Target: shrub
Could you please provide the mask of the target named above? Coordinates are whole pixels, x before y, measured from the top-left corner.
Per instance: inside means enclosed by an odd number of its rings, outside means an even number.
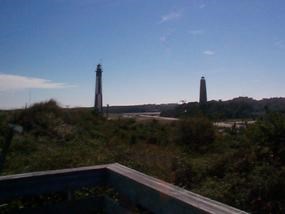
[[[247,135],[250,141],[255,144],[259,146],[259,150],[262,151],[265,149],[270,150],[266,153],[270,154],[270,157],[274,159],[274,161],[280,161],[285,164],[285,156],[284,158],[285,150],[285,116],[279,113],[268,113],[261,119],[257,121],[257,123],[248,130]]]
[[[190,147],[191,148],[196,150],[200,150],[205,148],[214,141],[215,137],[215,131],[213,125],[208,119],[204,118],[193,118],[189,119],[181,120],[178,126],[178,141],[185,145]]]
[[[13,122],[17,123],[23,126],[26,131],[29,131],[36,128],[41,128],[46,129],[54,126],[55,119],[59,116],[62,112],[60,108],[54,100],[50,100],[50,101],[35,104],[29,108],[22,111],[19,114]]]

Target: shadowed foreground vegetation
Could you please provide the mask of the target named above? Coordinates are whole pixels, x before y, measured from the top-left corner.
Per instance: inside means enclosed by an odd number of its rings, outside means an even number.
[[[63,109],[57,106],[56,102],[52,101],[36,104],[28,109],[16,111],[0,112],[0,146],[3,147],[8,122],[23,125],[24,133],[15,135],[7,156],[2,175],[44,170],[76,167],[118,162],[132,168],[175,184],[208,197],[253,213],[285,213],[285,117],[281,114],[273,113],[267,114],[245,130],[232,129],[219,133],[207,118],[190,118],[171,124],[162,124],[156,121],[140,122],[129,119],[107,120],[97,115],[92,110],[82,109]]]

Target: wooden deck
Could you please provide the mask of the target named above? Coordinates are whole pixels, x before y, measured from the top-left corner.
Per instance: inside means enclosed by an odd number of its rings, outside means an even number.
[[[191,192],[134,170],[119,164],[113,164],[58,170],[46,171],[4,176],[0,177],[0,213],[1,211],[1,204],[9,204],[9,202],[19,198],[23,198],[42,195],[55,192],[63,192],[70,193],[79,189],[84,188],[103,186],[114,189],[114,191],[118,193],[120,198],[134,206],[138,206],[148,213],[217,213],[225,214],[230,213],[246,213],[242,211]],[[121,205],[120,201],[116,200],[112,202],[112,198],[99,196],[95,198],[87,198],[84,200],[74,201],[69,198],[66,203],[54,204],[43,207],[44,213],[52,213],[56,211],[61,211],[71,213],[75,213],[79,210],[84,213],[91,212],[92,207],[99,207],[107,213],[131,213],[126,205]],[[40,208],[33,208],[35,214]]]

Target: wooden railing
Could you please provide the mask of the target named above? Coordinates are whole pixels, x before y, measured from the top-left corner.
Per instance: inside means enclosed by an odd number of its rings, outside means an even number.
[[[245,212],[207,198],[144,174],[119,164],[113,164],[58,170],[47,171],[13,175],[0,177],[0,213],[2,207],[9,206],[10,201],[53,193],[63,192],[67,193],[67,199],[65,202],[55,203],[34,208],[28,207],[22,210],[35,213],[39,212],[44,213],[64,212],[71,213],[75,213],[79,212],[84,213],[92,212],[97,209],[102,210],[106,213],[131,213],[132,207],[138,207],[138,209],[148,213],[241,213]],[[112,188],[118,195],[115,200],[110,197],[101,195],[97,197],[86,198],[83,200],[73,200],[72,195],[73,192],[83,188],[97,187],[103,187]]]

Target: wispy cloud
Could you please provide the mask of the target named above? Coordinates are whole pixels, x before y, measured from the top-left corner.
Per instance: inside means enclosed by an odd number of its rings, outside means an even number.
[[[202,52],[204,53],[203,54],[211,56],[209,55],[215,55],[215,52],[211,50],[206,50]]]
[[[163,44],[166,45],[169,41],[169,40],[175,32],[176,30],[172,28],[169,28],[166,32],[159,37],[159,41]]]
[[[203,35],[204,34],[204,30],[196,29],[198,30],[190,30],[189,33],[190,34],[194,36]]]
[[[174,11],[176,12],[171,12],[165,15],[161,16],[159,23],[160,24],[173,20],[178,19],[182,16],[182,12],[180,11]]]
[[[0,91],[13,90],[17,90],[30,89],[34,88],[35,89],[57,89],[69,87],[73,87],[73,86],[65,84],[66,83],[59,83],[53,82],[49,80],[39,78],[29,77],[17,75],[6,74],[0,73]]]
[[[171,54],[171,49],[169,45],[168,40],[169,40],[168,35],[164,35],[159,38],[160,42],[162,44],[162,48],[163,46],[165,51],[168,55]]]
[[[280,49],[285,49],[285,44],[284,40],[277,40],[274,42],[274,46]]]
[[[167,42],[167,37],[165,36],[161,36],[159,39],[161,43],[163,43]]]
[[[161,46],[162,46],[164,50],[167,55],[171,55],[172,51],[170,43],[172,36],[173,33],[175,33],[175,29],[168,29],[168,31],[164,33],[164,34],[159,37],[159,42],[160,40]]]

